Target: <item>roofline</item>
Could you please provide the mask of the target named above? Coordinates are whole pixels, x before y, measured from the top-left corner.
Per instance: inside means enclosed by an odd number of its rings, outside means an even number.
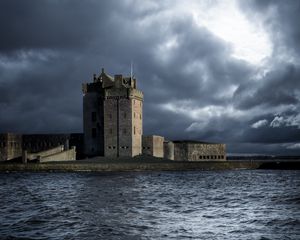
[[[225,144],[223,143],[207,142],[195,140],[175,140],[171,142],[176,143],[183,143],[198,144]]]

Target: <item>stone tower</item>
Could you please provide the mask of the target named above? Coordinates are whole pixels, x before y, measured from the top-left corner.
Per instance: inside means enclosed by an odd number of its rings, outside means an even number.
[[[137,89],[136,83],[136,79],[129,77],[124,77],[121,75],[115,75],[114,78],[105,73],[103,68],[101,74],[97,77],[95,74],[93,83],[83,84],[83,114],[85,153],[88,156],[109,156],[113,157],[130,156],[140,155],[142,151],[142,123],[143,93]]]

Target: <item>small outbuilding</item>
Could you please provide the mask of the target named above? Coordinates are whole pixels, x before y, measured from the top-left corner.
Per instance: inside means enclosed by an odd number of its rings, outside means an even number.
[[[148,155],[156,157],[163,158],[164,156],[164,137],[155,135],[145,136],[143,134],[142,139],[142,154],[144,155]]]
[[[222,161],[226,160],[226,146],[225,144],[217,143],[210,143],[206,142],[183,140],[185,141],[173,141],[174,145],[174,160],[181,161]]]

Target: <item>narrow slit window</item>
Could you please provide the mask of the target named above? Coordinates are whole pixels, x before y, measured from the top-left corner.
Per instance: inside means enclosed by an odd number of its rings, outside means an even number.
[[[92,138],[96,138],[97,136],[97,129],[96,128],[92,128]]]
[[[92,122],[96,122],[97,118],[96,112],[92,112]]]

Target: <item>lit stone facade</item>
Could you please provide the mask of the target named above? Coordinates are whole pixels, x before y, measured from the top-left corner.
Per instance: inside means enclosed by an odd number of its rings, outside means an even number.
[[[136,88],[136,79],[129,77],[124,77],[121,75],[115,75],[114,78],[105,73],[102,68],[102,72],[98,77],[94,75],[94,83],[83,84],[83,94],[84,92],[83,107],[84,136],[85,142],[85,154],[88,156],[106,156],[111,157],[134,156],[142,154],[142,135],[143,93]]]
[[[143,148],[142,153],[145,155],[150,155],[156,157],[163,158],[164,156],[164,137],[160,136],[152,135],[150,136],[143,136],[142,139],[142,144]]]
[[[221,161],[226,160],[226,146],[225,144],[215,143],[209,143],[194,141],[174,141],[174,160],[179,161]]]

